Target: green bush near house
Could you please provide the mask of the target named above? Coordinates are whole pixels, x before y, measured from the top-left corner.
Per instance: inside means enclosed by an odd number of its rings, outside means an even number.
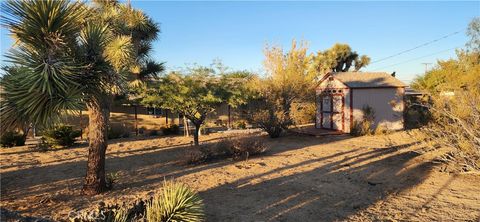
[[[73,126],[67,125],[65,125],[61,124],[63,125],[58,125],[46,130],[43,135],[46,141],[49,145],[67,147],[72,145],[75,143],[77,136],[78,138],[81,134],[80,130],[75,130],[74,131]]]

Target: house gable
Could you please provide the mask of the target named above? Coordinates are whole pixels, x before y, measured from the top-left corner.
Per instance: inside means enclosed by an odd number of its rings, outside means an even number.
[[[320,80],[320,84],[318,85],[317,90],[319,90],[329,88],[340,88],[344,89],[349,87],[341,81],[336,78],[330,74],[328,74]]]

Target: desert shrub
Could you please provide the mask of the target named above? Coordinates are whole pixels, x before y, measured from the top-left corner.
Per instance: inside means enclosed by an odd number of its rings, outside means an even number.
[[[165,135],[178,135],[180,133],[179,126],[175,124],[170,124],[172,125],[167,125],[166,127],[162,127],[161,130],[164,136]]]
[[[211,133],[212,132],[211,128],[209,128],[206,126],[202,126],[200,129],[200,134],[203,135],[207,135]]]
[[[480,170],[480,89],[476,87],[468,90],[462,90],[456,91],[454,96],[449,97],[438,95],[432,97],[433,101],[432,105],[422,105],[429,109],[432,115],[432,121],[424,127],[421,128],[421,138],[427,142],[426,145],[431,149],[435,149],[447,147],[451,148],[451,151],[443,156],[442,160],[446,162],[450,162],[457,166],[461,166],[461,171]]]
[[[108,129],[108,135],[107,133],[108,139],[110,139],[127,138],[130,136],[130,132],[128,128],[124,125],[120,124],[110,124],[110,125]]]
[[[182,183],[171,181],[165,181],[162,189],[153,196],[146,199],[139,199],[132,203],[126,203],[107,205],[102,203],[95,209],[81,212],[69,215],[68,220],[74,222],[133,222],[131,221],[154,222],[181,221],[204,221],[204,216],[203,203],[197,192]]]
[[[384,126],[380,125],[378,125],[373,132],[374,135],[386,135],[391,133],[392,131]]]
[[[264,153],[267,149],[265,145],[262,141],[255,137],[237,136],[238,137],[227,138],[223,139],[218,142],[210,144],[206,144],[202,145],[196,150],[192,150],[188,151],[184,156],[185,160],[184,162],[188,164],[194,164],[198,163],[207,162],[213,160],[225,158],[231,158],[235,160],[242,159],[248,159],[248,157]]]
[[[189,149],[184,152],[180,159],[182,164],[196,164],[201,163],[206,161],[206,155],[200,149],[194,148],[196,149]],[[202,147],[201,145],[200,148]]]
[[[281,136],[284,131],[288,129],[289,126],[293,123],[290,117],[286,115],[284,111],[278,110],[276,106],[274,105],[269,106],[265,105],[264,107],[258,108],[251,112],[248,117],[250,122],[254,123],[267,132],[271,138],[277,138]]]
[[[299,125],[304,124],[313,123],[315,122],[316,108],[315,103],[292,103],[291,112],[292,119],[294,123],[295,124]]]
[[[16,132],[12,131],[8,131],[4,133],[3,134],[0,138],[0,144],[2,147],[6,147],[21,146],[25,145],[25,142],[26,138],[23,134]]]
[[[51,143],[50,145],[44,137],[41,137],[40,141],[34,148],[35,150],[40,152],[44,152],[48,151],[51,147]]]
[[[141,127],[139,128],[138,129],[138,134],[143,135],[145,133],[146,129],[145,127]]]
[[[204,216],[203,203],[197,192],[196,192],[184,184],[170,181],[169,182],[165,181],[162,190],[153,197],[152,201],[147,204],[145,217],[147,221],[163,222],[170,221],[204,221]]]
[[[146,205],[144,200],[138,200],[132,204],[128,204],[124,203],[120,205],[118,204],[107,205],[102,202],[96,209],[79,212],[75,214],[71,213],[69,216],[68,220],[72,222],[119,222],[144,221],[143,219],[145,212]]]
[[[247,122],[242,120],[238,120],[240,121],[235,121],[233,124],[233,128],[238,129],[246,129],[247,127]]]
[[[3,134],[0,139],[0,143],[2,147],[13,147],[15,144],[15,139],[16,133],[11,131],[8,131]]]
[[[148,135],[151,136],[158,136],[159,135],[158,130],[150,130]]]
[[[363,119],[360,121],[354,121],[353,126],[350,132],[350,134],[354,136],[371,135],[375,132],[373,128],[373,125],[375,117],[375,112],[372,107],[371,107],[367,105],[362,108],[363,114]]]
[[[199,147],[199,150],[202,154],[203,159],[202,162],[207,162],[212,160],[231,157],[233,153],[232,154],[231,145],[231,141],[224,139],[212,144],[204,144]]]
[[[76,138],[80,136],[80,131],[76,130],[73,130],[73,127],[68,125],[58,125],[44,131],[43,136],[48,144],[52,145],[53,146],[68,146],[66,147],[73,145],[76,140]]]
[[[120,172],[111,172],[106,175],[106,185],[108,189],[112,189],[114,184],[117,183],[121,176]]]
[[[406,109],[404,111],[405,128],[408,129],[412,129],[419,128],[428,124],[432,117],[430,112],[428,108],[421,106],[415,105],[418,104],[427,104],[431,103],[428,96],[423,96],[425,97],[406,97],[405,104]]]
[[[223,127],[227,125],[226,121],[225,121],[221,119],[216,119],[214,122],[215,126],[222,126]]]

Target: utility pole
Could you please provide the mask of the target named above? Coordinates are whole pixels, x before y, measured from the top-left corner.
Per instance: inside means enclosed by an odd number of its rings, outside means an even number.
[[[425,75],[428,70],[428,65],[433,64],[431,63],[423,63],[421,64],[425,65],[425,73],[424,73]]]

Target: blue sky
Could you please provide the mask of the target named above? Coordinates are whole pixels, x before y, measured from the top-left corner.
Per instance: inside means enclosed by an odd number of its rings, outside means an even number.
[[[407,82],[424,72],[425,66],[421,63],[435,63],[437,59],[447,59],[455,56],[454,47],[463,47],[467,39],[465,32],[467,25],[472,18],[480,15],[480,2],[307,2],[178,2],[138,1],[132,0],[132,5],[143,10],[160,24],[162,32],[159,39],[155,42],[153,58],[166,62],[168,70],[194,63],[209,65],[213,59],[221,59],[224,64],[234,69],[261,71],[263,58],[262,51],[266,43],[281,45],[285,48],[289,48],[292,39],[309,41],[310,52],[327,49],[337,42],[348,44],[359,53],[368,55],[374,61],[414,47],[458,31],[459,33],[404,54],[368,66],[365,71],[377,71],[396,72],[398,78]],[[6,30],[1,28],[1,52],[3,56],[12,43]]]

